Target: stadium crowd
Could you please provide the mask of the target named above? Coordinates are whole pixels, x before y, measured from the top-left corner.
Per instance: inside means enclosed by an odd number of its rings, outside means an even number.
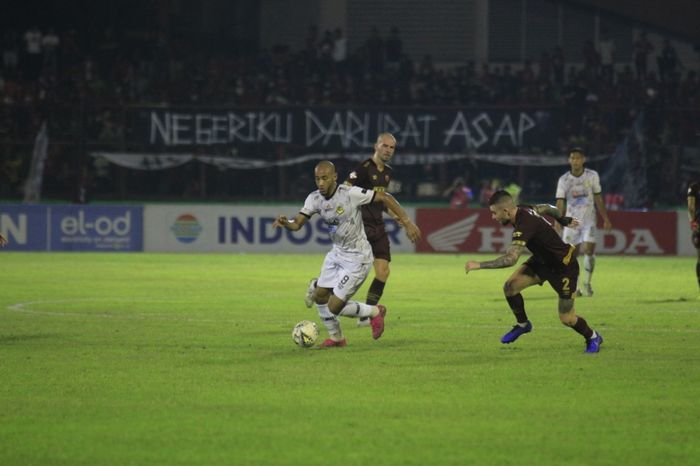
[[[657,55],[643,33],[635,44],[633,57],[612,57],[612,49],[606,36],[595,47],[591,40],[582,43],[583,63],[571,63],[560,47],[542,51],[540,58],[517,64],[488,63],[478,66],[470,60],[459,64],[436,64],[428,54],[414,62],[404,51],[400,31],[394,28],[383,38],[375,28],[361,46],[350,51],[342,30],[322,32],[311,26],[301,51],[280,45],[254,54],[217,52],[187,40],[172,38],[148,30],[120,34],[107,27],[98,38],[84,37],[75,30],[60,31],[32,29],[3,33],[0,87],[0,142],[10,144],[32,142],[40,122],[48,115],[54,140],[85,144],[120,145],[125,137],[118,109],[133,105],[218,105],[247,107],[296,105],[427,106],[552,106],[564,109],[560,147],[583,146],[592,154],[611,153],[641,108],[648,107],[650,137],[661,147],[695,142],[699,131],[700,85],[696,71],[684,68],[669,40]]]

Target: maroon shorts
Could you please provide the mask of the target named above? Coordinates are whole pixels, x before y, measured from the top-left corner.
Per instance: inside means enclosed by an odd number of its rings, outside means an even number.
[[[390,242],[383,223],[381,225],[365,223],[365,232],[372,249],[373,254],[375,259],[383,259],[390,262],[391,261]]]
[[[571,260],[568,265],[554,269],[541,262],[532,255],[524,264],[528,268],[530,273],[524,272],[531,276],[535,275],[544,281],[549,282],[550,286],[555,290],[561,299],[572,299],[577,287],[577,282],[579,274],[579,266],[575,256]]]

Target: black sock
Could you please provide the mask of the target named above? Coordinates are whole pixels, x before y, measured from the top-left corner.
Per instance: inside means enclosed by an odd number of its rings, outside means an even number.
[[[696,265],[696,275],[698,283],[699,288],[700,286],[700,263],[699,261]]]
[[[512,311],[516,318],[517,322],[521,324],[526,323],[528,319],[524,306],[524,299],[520,293],[514,296],[506,296],[506,299]]]
[[[588,325],[585,319],[579,316],[576,322],[572,327],[575,331],[583,336],[588,340],[593,336],[593,331]]]
[[[366,304],[372,305],[376,305],[380,300],[386,283],[381,281],[376,278],[374,278],[367,293]]]

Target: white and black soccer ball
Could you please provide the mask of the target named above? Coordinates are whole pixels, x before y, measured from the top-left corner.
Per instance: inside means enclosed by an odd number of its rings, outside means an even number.
[[[303,320],[295,325],[292,332],[292,339],[299,347],[310,347],[314,345],[320,334],[318,326],[314,322],[307,320]]]

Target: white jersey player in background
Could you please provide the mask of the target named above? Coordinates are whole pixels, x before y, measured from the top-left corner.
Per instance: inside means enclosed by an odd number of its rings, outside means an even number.
[[[371,305],[349,300],[366,280],[373,263],[373,254],[365,233],[360,207],[371,202],[383,202],[390,212],[401,221],[410,240],[414,242],[420,238],[420,230],[409,218],[405,211],[390,194],[337,183],[337,173],[331,161],[320,161],[314,169],[317,190],[309,194],[302,209],[292,221],[285,216],[278,216],[272,227],[297,231],[315,214],[319,214],[328,227],[333,246],[326,256],[313,295],[321,319],[331,337],[322,342],[322,347],[341,347],[347,345],[337,316],[361,318],[369,316],[373,339],[378,339],[383,334],[386,309],[383,305]]]
[[[604,230],[608,231],[612,228],[601,193],[601,187],[598,172],[584,167],[585,155],[581,149],[575,148],[569,152],[569,162],[572,169],[559,178],[556,193],[556,206],[562,215],[576,218],[580,220],[580,226],[576,228],[564,227],[562,237],[565,242],[577,246],[583,244],[580,248],[584,255],[584,269],[586,273],[583,282],[583,290],[577,290],[577,295],[593,296],[591,281],[595,263],[596,223],[596,209],[602,218]],[[557,231],[561,228],[557,223]]]

